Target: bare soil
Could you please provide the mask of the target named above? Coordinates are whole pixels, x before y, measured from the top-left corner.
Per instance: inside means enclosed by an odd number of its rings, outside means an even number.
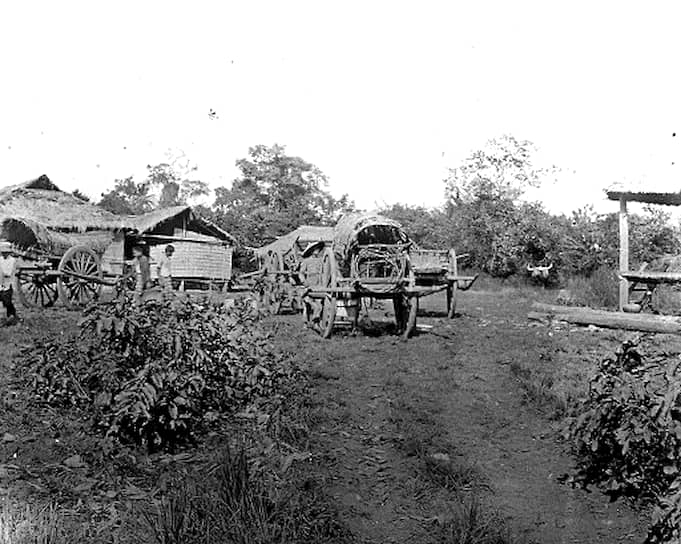
[[[532,403],[510,369],[515,362],[527,368],[560,362],[549,355],[572,346],[588,352],[590,346],[598,357],[614,351],[624,336],[618,332],[550,328],[530,324],[525,317],[532,301],[517,290],[489,292],[471,291],[462,295],[459,316],[449,321],[444,315],[445,301],[436,296],[424,299],[418,322],[433,328],[404,343],[389,335],[355,337],[341,333],[326,341],[300,329],[298,317],[278,318],[282,342],[315,372],[318,399],[327,414],[316,430],[316,449],[328,454],[329,492],[341,509],[342,517],[362,542],[430,542],[437,537],[436,525],[446,518],[453,500],[474,496],[505,518],[519,541],[549,543],[642,541],[648,514],[638,513],[622,503],[610,504],[604,495],[571,489],[557,480],[573,466],[567,445],[561,442],[561,423],[548,418],[549,413]],[[441,486],[437,478],[429,478],[424,462],[445,453],[461,477],[457,485]],[[371,312],[375,320],[390,320],[389,312]]]

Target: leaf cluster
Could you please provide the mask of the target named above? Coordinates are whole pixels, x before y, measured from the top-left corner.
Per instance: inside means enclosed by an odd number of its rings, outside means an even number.
[[[626,342],[616,356],[601,362],[598,371],[591,380],[588,398],[569,423],[568,434],[575,446],[579,461],[576,469],[569,479],[571,483],[583,486],[596,485],[613,499],[625,497],[655,504],[655,511],[647,542],[678,542],[681,517],[681,392],[681,363],[678,359],[644,360],[636,342]]]
[[[149,301],[137,309],[128,301],[120,299],[91,307],[84,316],[78,338],[47,342],[33,362],[34,386],[39,396],[54,406],[75,406],[92,412],[96,426],[109,436],[146,445],[151,449],[168,448],[193,440],[196,430],[248,404],[275,406],[286,390],[286,384],[298,376],[298,370],[270,349],[269,337],[259,323],[259,315],[249,302],[240,302],[229,308],[221,304],[188,298],[169,301]]]

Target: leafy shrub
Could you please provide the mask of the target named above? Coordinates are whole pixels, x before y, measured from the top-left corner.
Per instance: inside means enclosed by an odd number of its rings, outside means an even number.
[[[78,337],[49,342],[43,346],[34,364],[34,383],[39,396],[53,404],[88,408],[95,415],[96,425],[108,435],[145,444],[151,449],[170,447],[191,440],[196,426],[249,403],[275,402],[282,390],[280,385],[297,375],[297,370],[269,349],[268,336],[258,322],[259,315],[248,302],[239,302],[230,308],[218,303],[187,298],[180,298],[170,301],[149,301],[137,310],[129,301],[121,299],[91,307],[85,314]]]
[[[652,526],[646,542],[677,542],[681,535],[678,523],[681,519],[681,400],[681,361],[673,360],[645,362],[635,342],[627,342],[614,358],[604,360],[591,381],[588,398],[570,424],[569,435],[575,443],[579,459],[576,471],[569,480],[582,486],[597,485],[614,500],[621,496],[657,503]]]

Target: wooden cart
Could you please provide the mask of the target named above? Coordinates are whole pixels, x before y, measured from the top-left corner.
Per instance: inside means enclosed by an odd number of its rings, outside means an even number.
[[[23,252],[21,262],[17,270],[16,289],[18,298],[23,305],[29,307],[49,307],[59,301],[68,308],[77,308],[85,306],[99,298],[103,285],[114,285],[115,281],[105,281],[99,256],[94,250],[84,246],[73,246],[61,256],[46,255],[33,252]]]
[[[303,256],[308,248],[322,242],[331,241],[333,233],[333,227],[320,227],[302,226],[274,242],[256,251],[259,264],[258,271],[247,275],[255,281],[254,289],[258,296],[261,306],[275,314],[285,311],[300,312],[303,308],[303,297],[306,287],[305,279],[310,267],[314,265],[315,257],[310,255]]]
[[[86,306],[99,298],[104,285],[112,286],[117,285],[120,277],[105,275],[102,265],[101,255],[114,236],[112,231],[91,231],[84,233],[65,233],[50,231],[41,225],[26,219],[6,219],[2,224],[2,237],[14,246],[18,259],[15,288],[19,300],[25,307],[49,307],[55,305],[58,301],[68,308],[78,308]]]
[[[409,338],[416,328],[419,297],[434,292],[433,287],[418,286],[415,272],[409,254],[412,243],[398,222],[376,215],[364,214],[348,214],[341,219],[334,229],[333,240],[329,242],[320,242],[309,247],[302,254],[303,259],[301,279],[306,288],[303,295],[304,315],[307,325],[326,339],[331,336],[336,325],[343,321],[351,323],[356,328],[363,299],[392,300],[398,333],[405,339]]]
[[[457,294],[459,290],[465,291],[471,288],[478,276],[458,276],[458,261],[467,255],[457,255],[454,249],[446,250],[437,250],[412,248],[410,254],[411,262],[415,272],[417,286],[435,288],[434,292],[446,290],[447,300],[447,314],[450,319],[456,315]]]

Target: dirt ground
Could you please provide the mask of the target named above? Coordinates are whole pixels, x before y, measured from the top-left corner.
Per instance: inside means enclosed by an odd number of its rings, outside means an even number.
[[[316,449],[328,455],[329,492],[342,510],[342,517],[362,542],[431,542],[434,525],[444,520],[456,494],[479,498],[485,509],[497,511],[520,541],[554,543],[642,541],[648,515],[635,512],[622,503],[610,504],[602,494],[574,490],[559,483],[557,478],[573,466],[567,446],[560,441],[560,423],[549,419],[546,411],[527,401],[527,394],[510,368],[516,363],[526,368],[557,363],[550,355],[575,345],[578,353],[594,348],[599,357],[604,349],[614,351],[625,335],[620,332],[558,329],[528,323],[526,316],[532,300],[513,290],[497,292],[469,291],[461,296],[460,315],[452,321],[444,316],[445,300],[436,296],[422,300],[419,323],[433,328],[404,343],[389,335],[355,337],[341,333],[326,341],[300,329],[298,317],[279,317],[280,337],[302,362],[314,368],[319,402],[325,405],[327,415],[316,431]],[[455,485],[439,485],[424,460],[444,458],[459,478]],[[390,318],[373,311],[374,319]]]
[[[604,495],[571,489],[557,481],[574,463],[560,436],[561,419],[552,418],[551,409],[530,399],[520,377],[568,362],[575,368],[575,383],[566,382],[565,389],[584,387],[584,374],[593,360],[615,350],[626,334],[601,330],[557,328],[529,323],[526,316],[533,298],[549,295],[511,289],[498,291],[471,291],[461,294],[460,313],[453,321],[446,318],[444,297],[433,296],[423,300],[419,318],[422,331],[405,344],[379,324],[391,320],[389,305],[369,312],[375,325],[356,337],[342,331],[325,341],[302,327],[300,315],[269,317],[278,346],[287,351],[311,372],[317,410],[309,449],[317,461],[310,467],[324,484],[324,492],[338,511],[339,519],[361,543],[444,542],[440,529],[462,507],[470,517],[481,511],[494,523],[506,524],[515,537],[509,541],[550,543],[615,542],[642,541],[648,519],[646,512],[637,512],[622,503],[609,504]],[[12,327],[0,327],[0,367],[3,371],[0,440],[0,491],[20,497],[37,493],[59,495],[59,488],[81,469],[65,467],[63,460],[87,446],[87,434],[80,421],[71,422],[69,430],[54,428],[38,414],[25,414],[12,405],[18,383],[12,376],[16,355],[43,334],[53,335],[75,326],[79,315],[53,308],[43,312],[23,311],[24,322]],[[106,516],[106,496],[113,497],[129,484],[113,481],[110,488],[81,479],[72,482],[87,498],[93,485],[100,495],[102,516]]]

